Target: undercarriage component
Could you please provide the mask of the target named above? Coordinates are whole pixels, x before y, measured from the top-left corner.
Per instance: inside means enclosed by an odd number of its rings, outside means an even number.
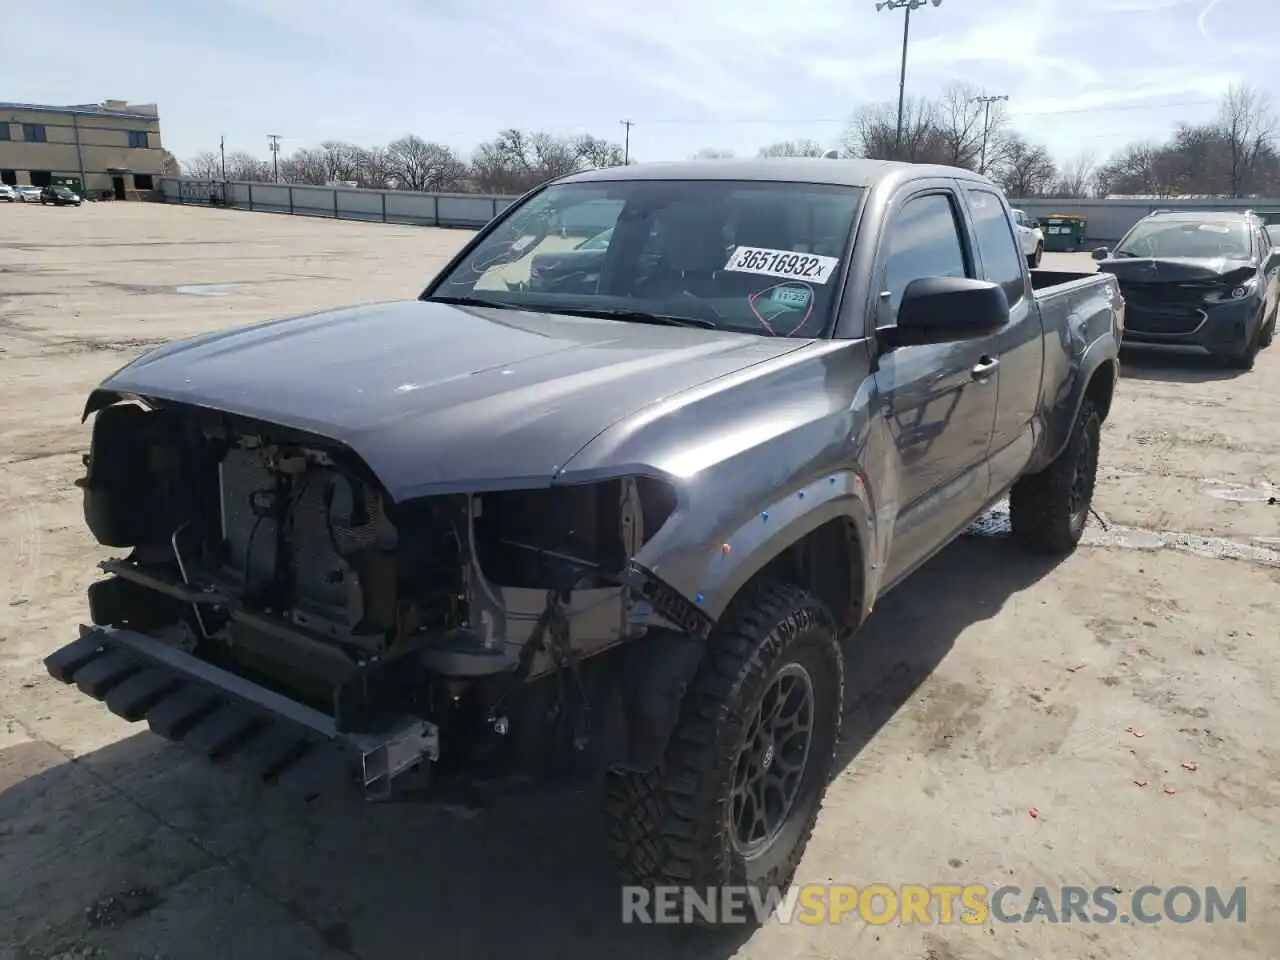
[[[380,735],[340,733],[331,717],[144,635],[128,630],[82,628],[82,637],[45,658],[46,671],[58,681],[76,684],[81,691],[105,703],[114,714],[133,722],[145,719],[152,731],[214,759],[240,761],[264,781],[282,785],[309,799],[340,788],[354,777],[370,797],[386,797],[398,776],[440,755],[437,727],[419,718],[403,717]]]

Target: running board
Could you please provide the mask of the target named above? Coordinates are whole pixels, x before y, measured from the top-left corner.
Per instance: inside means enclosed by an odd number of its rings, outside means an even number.
[[[354,780],[371,799],[388,799],[395,779],[424,760],[438,760],[439,743],[437,726],[417,718],[405,718],[387,734],[341,734],[329,716],[136,631],[115,628],[82,626],[80,638],[44,658],[45,668],[52,677],[104,703],[111,712],[132,723],[145,720],[152,731],[216,761],[234,761],[262,781],[282,786],[308,800],[342,789]]]

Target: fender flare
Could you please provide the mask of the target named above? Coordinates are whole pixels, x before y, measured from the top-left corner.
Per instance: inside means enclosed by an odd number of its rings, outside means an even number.
[[[1037,472],[1045,468],[1059,456],[1069,440],[1072,427],[1078,417],[1090,387],[1099,371],[1107,367],[1111,367],[1112,391],[1119,378],[1118,348],[1103,337],[1091,343],[1082,356],[1070,390],[1065,397],[1050,410],[1046,416],[1044,441],[1040,446],[1040,454],[1033,465],[1031,472]]]
[[[854,525],[865,571],[868,566],[868,551],[875,542],[871,507],[866,483],[861,473],[851,468],[824,475],[775,498],[726,535],[702,569],[696,588],[695,602],[714,619],[719,619],[742,587],[772,561],[807,535],[832,520],[845,519]],[[871,587],[872,577],[863,576],[863,596],[855,598],[864,610],[869,608],[865,594]]]

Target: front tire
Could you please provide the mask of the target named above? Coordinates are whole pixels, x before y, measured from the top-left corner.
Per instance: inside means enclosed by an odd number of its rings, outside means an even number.
[[[1043,244],[1037,244],[1036,251],[1027,257],[1030,268],[1038,268],[1042,262],[1043,250]]]
[[[1243,371],[1249,371],[1253,369],[1259,351],[1263,345],[1262,340],[1266,324],[1260,322],[1243,353],[1228,358],[1228,366]]]
[[[651,888],[659,886],[693,887],[705,895],[706,888],[734,884],[781,891],[790,884],[806,848],[829,783],[843,710],[844,661],[832,613],[805,590],[783,583],[763,582],[747,588],[745,595],[735,600],[711,637],[709,650],[690,688],[661,769],[648,773],[610,773],[605,800],[610,821],[609,847],[631,883]]]
[[[1020,478],[1010,490],[1010,522],[1015,540],[1023,546],[1041,553],[1061,555],[1071,554],[1081,539],[1091,507],[1099,459],[1101,419],[1097,406],[1087,397],[1083,403],[1066,446],[1054,461],[1042,471]]]
[[[1276,305],[1272,310],[1270,318],[1265,323],[1259,341],[1259,347],[1264,348],[1270,346],[1273,341],[1278,317],[1280,317],[1280,300],[1278,300]]]

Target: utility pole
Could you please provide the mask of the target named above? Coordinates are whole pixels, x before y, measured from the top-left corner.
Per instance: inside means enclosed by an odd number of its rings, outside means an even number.
[[[625,128],[624,149],[624,165],[629,165],[629,141],[631,128],[634,124],[629,120],[622,120],[621,123]]]
[[[268,136],[270,143],[270,149],[273,155],[273,174],[274,182],[279,183],[278,159],[280,135],[270,134]]]
[[[225,182],[227,178],[226,171],[225,138],[225,136],[220,136],[221,175],[223,181]]]
[[[987,148],[989,133],[989,114],[991,105],[996,102],[1009,100],[1008,95],[985,95],[972,98],[971,102],[983,103],[984,114],[980,164],[978,172],[981,176],[985,174],[985,168]]]
[[[875,5],[877,11],[904,9],[905,10],[900,74],[895,143],[895,159],[901,159],[902,134],[905,94],[905,81],[911,12],[930,3],[936,8],[943,0],[878,0]]]

